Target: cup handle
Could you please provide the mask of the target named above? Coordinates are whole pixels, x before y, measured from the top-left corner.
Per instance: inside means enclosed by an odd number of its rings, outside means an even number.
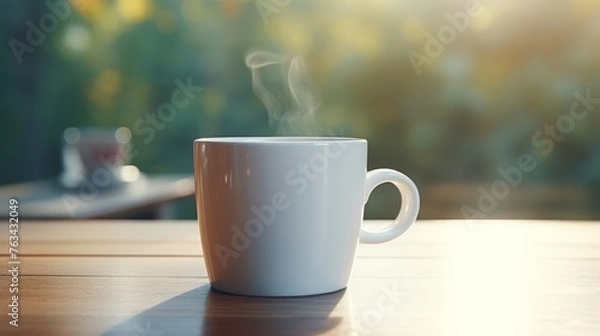
[[[401,195],[402,201],[397,217],[383,232],[374,232],[368,231],[361,227],[360,232],[360,243],[380,243],[392,240],[405,233],[415,221],[418,215],[420,204],[420,199],[418,189],[412,180],[405,175],[397,171],[390,169],[375,169],[367,173],[366,180],[366,184],[365,205],[368,200],[373,190],[378,186],[384,183],[391,183],[397,188]]]

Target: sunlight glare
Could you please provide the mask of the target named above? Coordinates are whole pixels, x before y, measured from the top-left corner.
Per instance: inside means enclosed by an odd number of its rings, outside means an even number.
[[[515,230],[503,230],[484,228],[476,228],[459,232],[454,248],[452,285],[451,292],[451,317],[452,335],[468,336],[493,335],[505,336],[514,335],[516,331],[521,329],[519,325],[519,317],[523,311],[522,302],[524,259],[524,240],[523,233]]]
[[[152,12],[152,8],[150,3],[146,0],[118,0],[117,6],[119,14],[123,17],[125,21],[130,22],[137,22],[142,21],[148,17]]]

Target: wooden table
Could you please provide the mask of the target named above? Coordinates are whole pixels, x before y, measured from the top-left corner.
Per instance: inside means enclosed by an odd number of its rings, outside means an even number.
[[[193,221],[107,221],[21,222],[19,229],[19,328],[11,327],[7,316],[10,302],[7,287],[13,279],[7,271],[10,267],[7,253],[8,229],[4,225],[0,235],[3,271],[0,280],[1,335],[218,335],[477,335],[526,335],[531,336],[600,335],[600,222],[504,221],[420,221],[404,236],[385,245],[360,245],[349,287],[339,293],[301,298],[250,298],[221,294],[210,290],[199,244],[197,224]]]

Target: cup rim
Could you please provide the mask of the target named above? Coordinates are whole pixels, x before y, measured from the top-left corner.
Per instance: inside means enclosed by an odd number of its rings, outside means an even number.
[[[251,136],[247,137],[215,137],[199,138],[194,140],[194,143],[228,144],[251,145],[276,145],[313,144],[327,144],[343,142],[346,143],[357,142],[355,143],[367,142],[365,139],[348,137],[325,137],[313,136],[309,137],[305,136],[299,136],[295,137],[289,136]]]

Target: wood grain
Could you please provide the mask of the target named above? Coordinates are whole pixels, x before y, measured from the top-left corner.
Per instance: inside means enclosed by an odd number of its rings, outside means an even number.
[[[396,335],[540,335],[600,335],[600,222],[526,221],[420,221],[405,236],[384,245],[360,245],[349,287],[342,292],[303,298],[268,299],[226,295],[210,290],[198,238],[197,224],[193,221],[134,222],[130,221],[79,221],[75,222],[27,222],[20,225],[20,328],[9,327],[6,313],[0,328],[0,335]],[[9,276],[0,277],[0,306],[7,312]],[[7,265],[6,248],[2,248],[0,264]],[[7,241],[7,230],[0,230],[0,241]],[[384,222],[368,222],[375,227]]]

